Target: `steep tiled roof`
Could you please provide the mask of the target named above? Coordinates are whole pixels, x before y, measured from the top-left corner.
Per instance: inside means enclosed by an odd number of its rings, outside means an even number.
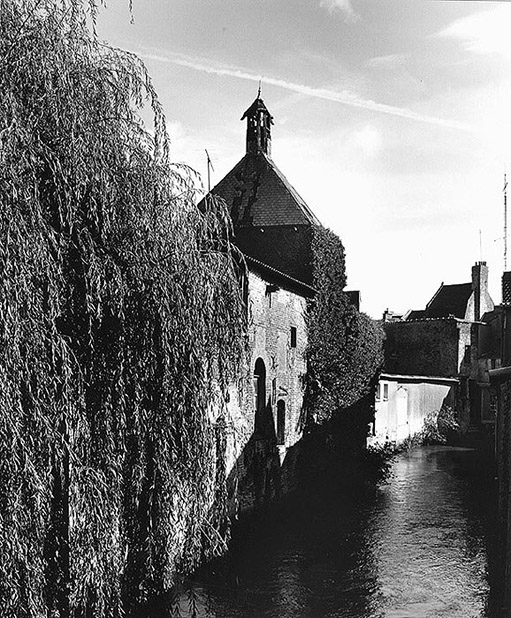
[[[241,118],[241,121],[248,117],[253,116],[256,112],[261,111],[265,112],[269,116],[271,124],[273,124],[273,119],[262,99],[258,96],[251,105],[244,113]]]
[[[425,311],[425,317],[431,318],[442,317],[447,317],[451,315],[461,319],[465,318],[468,302],[472,293],[472,283],[466,283],[462,284],[442,285],[428,304]]]
[[[253,226],[258,227],[292,225],[304,225],[319,224],[318,220],[301,197],[291,185],[269,157],[260,151],[256,154],[246,154],[241,160],[217,185],[212,192],[224,198],[229,208],[235,227]]]
[[[424,310],[411,310],[406,314],[405,319],[408,320],[417,320],[426,317],[426,311]]]

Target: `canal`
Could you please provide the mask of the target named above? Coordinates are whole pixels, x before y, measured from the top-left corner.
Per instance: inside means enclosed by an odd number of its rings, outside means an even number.
[[[201,570],[185,584],[178,597],[173,599],[174,613],[155,611],[152,616],[175,615],[197,618],[294,618],[298,617],[373,618],[491,618],[499,616],[493,564],[496,522],[491,471],[481,465],[478,450],[438,446],[418,448],[401,454],[394,460],[388,482],[379,486],[361,481],[350,483],[316,479],[306,490],[272,511],[257,517],[239,529],[228,555]]]

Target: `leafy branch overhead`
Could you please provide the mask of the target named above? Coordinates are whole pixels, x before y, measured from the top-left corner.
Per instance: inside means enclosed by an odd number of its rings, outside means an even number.
[[[236,373],[244,353],[244,321],[235,263],[230,250],[227,212],[219,201],[202,212],[195,207],[194,176],[190,170],[171,165],[163,112],[143,64],[133,56],[99,43],[90,30],[92,4],[74,0],[1,0],[0,7],[0,604],[3,616],[119,616],[148,593],[170,587],[176,567],[191,568],[203,554],[213,553],[226,535],[222,426],[213,427],[207,413],[212,391],[225,387]],[[154,126],[148,131],[138,114],[146,105],[153,109]]]

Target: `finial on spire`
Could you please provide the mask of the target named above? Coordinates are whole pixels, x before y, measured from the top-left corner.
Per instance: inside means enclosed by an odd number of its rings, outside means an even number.
[[[261,92],[261,81],[263,80],[259,79],[258,91],[257,98],[260,98]]]

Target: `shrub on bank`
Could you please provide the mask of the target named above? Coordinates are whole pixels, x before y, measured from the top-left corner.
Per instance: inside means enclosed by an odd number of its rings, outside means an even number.
[[[427,414],[424,423],[424,427],[419,435],[420,443],[425,445],[442,444],[447,443],[450,434],[459,430],[459,426],[454,409],[451,406],[443,405],[439,411],[434,411]]]

